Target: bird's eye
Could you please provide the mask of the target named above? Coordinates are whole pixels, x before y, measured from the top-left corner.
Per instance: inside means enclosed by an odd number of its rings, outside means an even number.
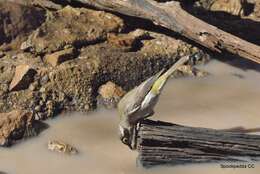
[[[128,143],[127,138],[123,138],[123,140],[122,140],[124,144],[127,144]]]

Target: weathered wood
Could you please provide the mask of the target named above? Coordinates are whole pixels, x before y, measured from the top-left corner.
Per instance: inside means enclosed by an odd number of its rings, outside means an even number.
[[[151,0],[85,0],[63,0],[69,2],[73,1],[82,3],[99,9],[117,12],[125,15],[138,17],[146,19],[151,21],[158,25],[162,26],[181,34],[190,39],[210,49],[218,52],[227,51],[240,56],[258,63],[260,63],[260,46],[253,44],[221,30],[216,27],[209,24],[191,15],[181,8],[179,2],[173,1],[174,2],[161,3]]]
[[[199,128],[183,126],[159,121],[145,120],[141,122],[137,132],[137,149],[139,153],[138,162],[141,166],[148,167],[159,165],[174,165],[191,163],[214,162],[232,161],[235,162],[247,162],[260,160],[260,136],[240,133],[236,132],[230,132],[204,128]]]

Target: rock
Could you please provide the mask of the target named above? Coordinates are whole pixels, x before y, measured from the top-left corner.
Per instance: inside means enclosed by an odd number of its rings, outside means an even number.
[[[0,58],[4,57],[5,55],[5,53],[1,51],[0,52]]]
[[[69,144],[66,143],[59,140],[49,140],[48,144],[48,148],[49,150],[61,153],[70,154],[77,154],[78,152],[78,150],[74,147]]]
[[[137,50],[137,49],[141,44],[141,40],[149,37],[149,33],[142,30],[138,29],[134,31],[127,34],[118,34],[112,33],[108,34],[107,38],[108,42],[109,43],[114,46],[118,48],[122,48],[126,50],[126,51],[130,51]]]
[[[143,46],[141,49],[144,53],[151,54],[151,53],[153,54],[158,53],[156,54],[174,53],[174,52],[176,53],[179,48],[180,50],[180,47],[184,48],[187,46],[182,46],[183,42],[180,42],[182,41],[170,37],[166,37],[160,34],[156,33],[150,33],[151,37],[154,37],[154,39],[148,40],[144,40],[143,42]]]
[[[111,81],[120,86],[124,89],[129,90],[160,70],[164,67],[168,67],[173,64],[180,53],[189,54],[194,47],[172,37],[157,33],[152,33],[147,31],[137,30],[127,33],[128,30],[124,30],[124,34],[119,32],[123,26],[123,20],[116,16],[108,13],[80,8],[67,7],[61,10],[48,12],[46,22],[33,32],[28,39],[26,51],[16,50],[14,50],[10,53],[5,51],[6,56],[0,59],[0,83],[8,84],[8,87],[15,73],[15,66],[23,64],[32,65],[37,72],[31,85],[30,90],[8,91],[6,92],[0,88],[0,105],[0,112],[7,112],[15,108],[34,108],[38,106],[35,117],[40,120],[55,116],[60,113],[73,111],[87,112],[95,109],[97,105],[97,98],[98,88],[106,82]],[[53,69],[52,65],[47,65],[46,56],[50,55],[54,56],[73,47],[76,49],[76,59],[61,64]],[[115,107],[119,97],[112,97],[112,100],[106,98],[104,101],[108,108]],[[113,44],[107,40],[108,33],[114,33],[120,39]],[[118,49],[117,43],[123,47],[135,45],[137,39],[138,50],[133,48],[130,52],[123,49]],[[11,59],[12,55],[19,54],[21,51],[24,56],[18,56],[15,60]],[[129,39],[130,42],[121,43],[121,37],[123,41]],[[146,32],[150,37],[146,39]],[[132,44],[131,38],[133,38],[134,44]],[[15,51],[20,52],[16,54],[12,52]],[[9,59],[7,55],[11,55]]]
[[[37,112],[40,112],[41,110],[41,106],[39,105],[38,104],[35,108],[36,113]]]
[[[215,12],[222,12],[230,14],[235,16],[239,16],[242,18],[249,18],[254,20],[259,21],[259,17],[257,20],[257,13],[259,13],[259,10],[257,6],[258,4],[259,6],[260,2],[259,0],[198,0],[197,2],[196,0],[195,6],[205,8],[203,9],[209,10]]]
[[[180,73],[185,76],[185,75],[189,76],[198,77],[205,77],[209,75],[209,73],[205,71],[201,70],[191,66],[192,65],[182,65],[184,66],[180,66],[178,69],[177,74]]]
[[[42,93],[41,96],[43,101],[46,101],[47,97],[47,94],[46,93]]]
[[[8,146],[14,143],[14,142],[23,138],[33,126],[33,121],[34,121],[32,113],[30,112],[19,110],[14,110],[8,113],[0,113],[0,146]]]
[[[18,42],[20,42],[26,38],[32,31],[41,25],[45,18],[45,15],[44,10],[35,7],[18,4],[14,2],[6,1],[0,1],[0,45],[4,43],[9,43],[14,40],[17,39]],[[13,45],[19,45],[19,43],[15,44]]]
[[[54,10],[58,10],[62,9],[62,6],[53,2],[49,0],[25,0],[29,2],[26,2],[32,4],[30,5],[38,6],[49,9]],[[24,0],[19,0],[22,1],[26,1]]]
[[[28,88],[31,82],[33,82],[33,78],[34,76],[37,72],[32,68],[28,65],[24,64],[25,65],[18,65],[15,70],[15,74],[9,87],[9,90],[12,91],[16,91],[26,89]]]
[[[40,80],[40,84],[42,85],[46,85],[44,84],[48,83],[49,79],[48,75],[46,73]]]
[[[42,100],[40,100],[39,105],[42,106],[46,103]]]
[[[95,43],[106,38],[107,33],[112,32],[117,32],[122,29],[123,25],[123,21],[119,18],[114,15],[104,12],[91,10],[84,8],[73,8],[68,6],[60,10],[52,13],[50,12],[48,13],[46,22],[42,25],[30,35],[27,41],[22,44],[22,49],[29,50],[32,52],[41,53],[51,53],[56,51],[63,50],[67,45],[71,45],[77,47],[83,45],[87,45],[91,43]]]
[[[125,92],[121,87],[110,81],[100,87],[98,91],[101,97],[101,102],[105,107],[109,109],[112,108],[116,107],[118,103],[125,93]]]
[[[252,16],[253,19],[259,22],[260,20],[260,1],[254,0],[256,1],[251,3],[254,4],[254,10],[252,14],[249,16]]]
[[[21,43],[20,49],[24,51],[27,51],[32,48],[32,45],[30,37],[31,39],[30,35],[28,40]]]
[[[58,101],[63,101],[65,98],[65,94],[63,92],[59,92],[58,95]]]
[[[46,88],[45,87],[41,87],[39,91],[39,92],[44,93],[46,92]]]
[[[46,117],[45,113],[41,112],[39,112],[35,114],[35,120],[42,120],[46,119]]]
[[[238,15],[238,16],[243,14],[243,8],[242,1],[238,0],[213,0],[215,1],[211,2],[209,10],[214,11],[221,11],[229,13],[233,15]]]
[[[8,92],[8,84],[3,83],[1,84],[0,82],[0,96],[2,91],[2,93],[4,93]]]
[[[113,33],[112,33],[108,35],[108,42],[115,46],[120,47],[131,47],[129,48],[133,47],[134,44],[136,40],[134,37],[131,37],[126,34],[121,34],[117,35]]]
[[[62,6],[53,2],[49,0],[15,0],[15,3],[18,4],[27,6],[31,6],[40,7],[44,9],[57,10],[61,9],[62,7]],[[11,0],[7,0],[9,1]]]
[[[68,49],[67,49],[53,53],[45,56],[45,58],[46,62],[53,66],[54,67],[55,67],[68,60],[75,58],[75,50],[74,48],[70,48]]]
[[[32,83],[31,83],[29,87],[29,88],[31,91],[35,91],[37,89],[38,83],[36,82]]]
[[[42,119],[41,115],[39,113],[35,113],[35,120],[37,120],[37,121]]]

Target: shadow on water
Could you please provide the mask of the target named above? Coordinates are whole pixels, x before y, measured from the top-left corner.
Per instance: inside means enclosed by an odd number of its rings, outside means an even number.
[[[234,55],[230,53],[226,52],[222,54],[218,54],[216,53],[212,54],[214,58],[215,59],[230,65],[234,67],[239,68],[244,71],[249,70],[253,70],[259,72],[260,72],[260,64],[258,64],[254,62],[238,56],[239,55]]]
[[[0,174],[6,174],[8,173],[4,172],[0,171]]]
[[[38,135],[39,134],[41,133],[50,127],[47,123],[37,120],[35,120],[34,123],[34,128]]]

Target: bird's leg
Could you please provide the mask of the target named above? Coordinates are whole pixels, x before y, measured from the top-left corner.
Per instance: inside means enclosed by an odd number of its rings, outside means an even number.
[[[137,148],[137,136],[138,130],[140,126],[140,121],[153,115],[154,113],[154,111],[152,111],[143,118],[138,121],[133,127],[130,133],[131,133],[131,149],[134,150]]]

